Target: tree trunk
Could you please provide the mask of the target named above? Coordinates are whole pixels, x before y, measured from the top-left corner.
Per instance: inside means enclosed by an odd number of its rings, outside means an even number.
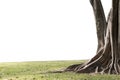
[[[93,8],[95,18],[96,22],[97,38],[98,38],[98,47],[97,51],[101,50],[100,49],[104,47],[104,39],[106,34],[106,30],[107,24],[106,26],[106,21],[103,8],[100,0],[90,0],[90,2]]]
[[[73,71],[79,73],[101,73],[116,74],[120,74],[120,0],[112,0],[112,7],[109,13],[108,18],[106,23],[106,20],[103,8],[100,0],[90,0],[91,5],[92,5],[95,17],[96,22],[96,26],[98,42],[98,46],[97,53],[92,59],[85,63],[72,65],[66,68],[65,71]]]

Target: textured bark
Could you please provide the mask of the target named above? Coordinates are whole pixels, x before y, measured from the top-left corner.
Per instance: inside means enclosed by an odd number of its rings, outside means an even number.
[[[79,73],[101,73],[116,74],[120,74],[120,0],[112,0],[112,7],[109,13],[107,20],[107,22],[106,23],[106,19],[105,17],[103,8],[100,0],[90,0],[91,5],[92,5],[95,17],[96,22],[96,26],[98,42],[98,46],[97,53],[92,59],[85,63],[72,65],[65,69],[65,71],[73,71]]]
[[[106,23],[107,25],[106,21],[104,11],[100,0],[90,0],[90,2],[93,8],[95,18],[96,22],[97,38],[98,38],[98,47],[97,51],[99,51],[102,47],[103,49],[104,44],[104,40],[106,33],[106,25],[107,27]]]

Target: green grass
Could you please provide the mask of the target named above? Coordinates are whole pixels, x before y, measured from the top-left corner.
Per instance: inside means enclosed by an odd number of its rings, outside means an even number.
[[[11,63],[0,63],[0,80],[120,80],[120,76],[118,75],[107,75],[91,74],[78,74],[70,72],[62,73],[46,73],[44,72],[59,70],[64,69],[68,66],[72,64],[84,62],[82,61],[43,61],[39,62],[40,61],[36,62],[21,62],[15,63],[17,62]]]

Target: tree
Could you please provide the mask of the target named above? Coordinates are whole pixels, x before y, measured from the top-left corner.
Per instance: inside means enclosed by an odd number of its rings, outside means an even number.
[[[74,71],[78,73],[95,73],[93,72],[101,73],[116,74],[120,74],[120,0],[112,0],[112,8],[110,10],[107,20],[106,20],[104,12],[101,1],[99,0],[90,0],[91,5],[92,5],[95,17],[96,25],[97,34],[98,42],[97,54],[91,59],[87,62],[85,63],[72,65],[66,68],[65,71]]]

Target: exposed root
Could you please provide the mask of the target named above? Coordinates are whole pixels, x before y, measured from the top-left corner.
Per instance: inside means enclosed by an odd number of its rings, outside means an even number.
[[[81,64],[73,64],[75,65],[71,65],[64,70],[67,71],[75,71],[75,70],[77,67],[83,65]]]
[[[103,63],[99,62],[99,60],[96,61],[96,62],[89,64],[91,63],[87,64],[78,64],[72,65],[68,67],[67,68],[66,70],[65,68],[65,72],[68,71],[72,71],[78,73],[94,73],[107,74],[120,74],[120,65],[117,60],[117,62],[112,61],[114,60],[112,59],[107,58],[109,59],[105,59],[104,58]]]

